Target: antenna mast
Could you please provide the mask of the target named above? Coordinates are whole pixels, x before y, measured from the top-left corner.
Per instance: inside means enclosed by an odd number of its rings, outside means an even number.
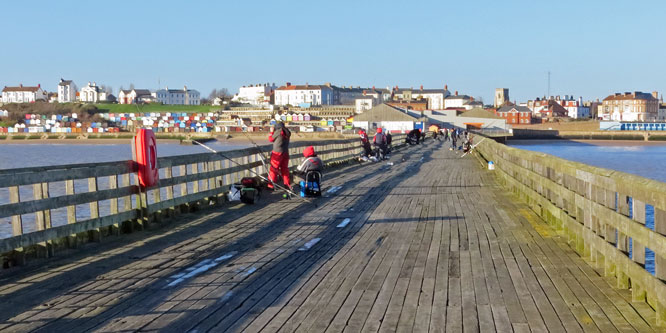
[[[551,73],[549,70],[547,73],[547,98],[550,98],[551,94],[550,96],[550,81]]]

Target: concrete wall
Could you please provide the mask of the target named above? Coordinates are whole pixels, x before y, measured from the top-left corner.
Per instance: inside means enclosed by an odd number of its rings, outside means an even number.
[[[483,161],[494,161],[495,173],[502,184],[524,201],[549,224],[565,237],[576,252],[603,271],[606,276],[615,278],[617,288],[631,289],[633,301],[645,301],[656,310],[656,324],[666,326],[666,225],[666,184],[633,175],[565,160],[546,154],[522,150],[506,146],[490,140],[483,140],[476,149]],[[656,275],[653,275],[644,268],[646,247],[655,252]],[[647,205],[654,207],[655,230],[646,227],[646,215]],[[628,254],[630,239],[633,245],[632,256]]]

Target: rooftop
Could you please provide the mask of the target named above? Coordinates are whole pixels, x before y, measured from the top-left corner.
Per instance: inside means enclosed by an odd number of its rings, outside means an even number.
[[[616,93],[605,98],[603,101],[614,100],[656,100],[656,99],[652,94],[640,92],[641,91],[634,91],[633,93],[631,92],[625,92],[624,94],[620,93]]]
[[[404,112],[397,108],[390,106],[386,104],[380,104],[361,114],[353,117],[355,121],[369,121],[373,122],[384,121],[417,121],[418,119]]]
[[[42,88],[41,87],[40,85],[36,86],[25,86],[19,85],[21,86],[5,86],[2,91],[3,92],[17,92],[24,91],[35,92]]]

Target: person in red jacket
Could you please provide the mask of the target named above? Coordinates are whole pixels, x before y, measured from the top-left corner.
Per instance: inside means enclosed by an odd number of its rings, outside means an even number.
[[[369,139],[366,133],[362,128],[358,133],[361,139],[361,141],[363,149],[363,157],[368,157],[371,155],[372,151],[370,144]]]
[[[291,132],[285,127],[283,122],[278,122],[272,130],[269,137],[269,141],[273,143],[273,148],[271,153],[269,179],[274,183],[277,183],[278,174],[282,175],[284,185],[291,189],[289,169],[288,167],[289,163],[289,144]],[[272,189],[274,185],[269,183],[268,187]]]

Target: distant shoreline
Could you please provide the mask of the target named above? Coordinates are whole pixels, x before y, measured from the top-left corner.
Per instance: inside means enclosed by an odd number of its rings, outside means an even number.
[[[80,145],[129,144],[132,142],[132,137],[112,137],[102,138],[98,137],[92,138],[65,138],[67,139],[52,138],[44,139],[28,135],[24,135],[19,139],[0,139],[0,146],[10,144],[42,145],[53,144],[64,145],[62,144]],[[214,138],[216,142],[224,143],[226,142],[236,144],[252,144],[250,139],[258,144],[263,145],[269,144],[268,137],[268,133],[263,133],[259,134],[249,133],[245,135],[241,133],[231,133],[233,136],[227,138],[221,137],[208,136],[207,138]],[[318,135],[294,133],[290,141],[315,141],[332,140],[348,138],[356,138],[356,136],[350,136],[344,137],[338,134],[331,133],[329,134]],[[174,137],[173,139],[161,137],[158,135],[157,142],[165,144],[179,144],[181,140],[186,136],[178,137]],[[196,139],[205,137],[199,137],[195,136],[188,139]]]

